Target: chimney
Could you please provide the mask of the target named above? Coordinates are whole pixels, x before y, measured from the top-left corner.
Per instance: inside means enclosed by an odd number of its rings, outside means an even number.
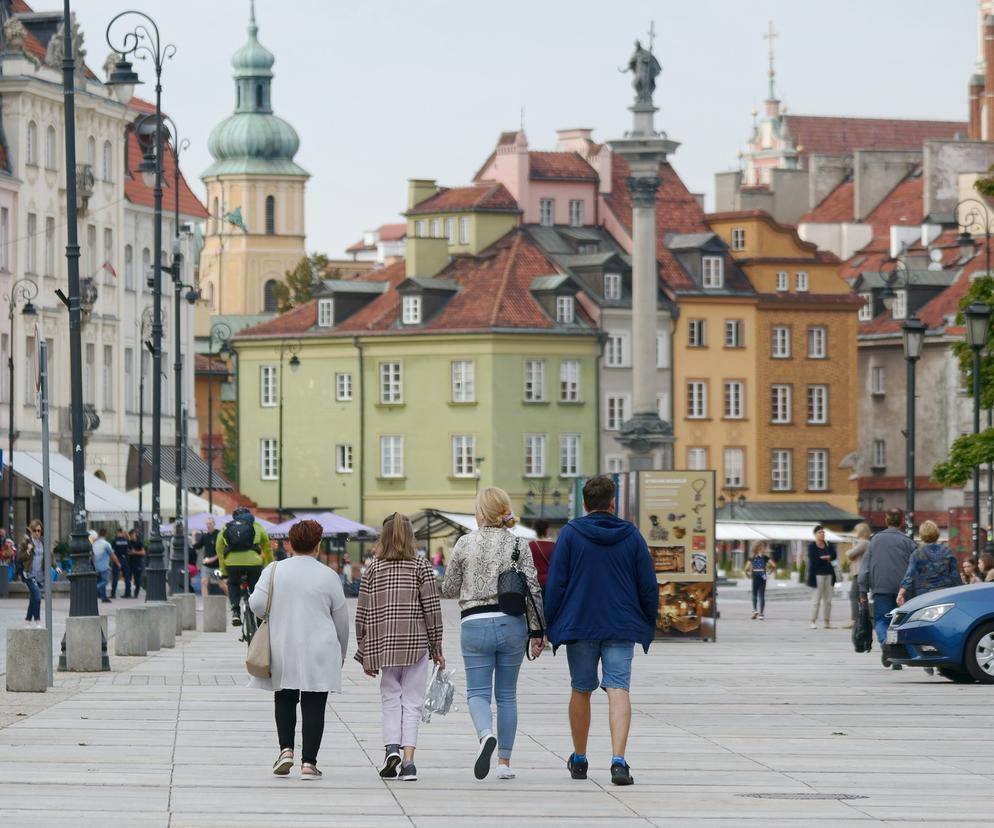
[[[571,129],[563,129],[557,130],[557,151],[564,152],[576,152],[587,160],[592,142],[592,129],[588,128],[573,128]]]
[[[423,179],[409,179],[408,198],[407,209],[411,209],[427,199],[433,196],[439,191],[435,180]]]
[[[972,141],[981,140],[982,127],[981,120],[983,102],[982,97],[984,89],[984,76],[975,73],[971,78],[969,86],[969,114],[968,139]]]
[[[988,15],[984,21],[984,89],[983,98],[984,102],[982,126],[980,138],[984,140],[994,140],[994,15]]]

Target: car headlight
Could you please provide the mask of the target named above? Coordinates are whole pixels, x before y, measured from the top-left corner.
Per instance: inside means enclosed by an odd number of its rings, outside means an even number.
[[[952,602],[945,604],[941,604],[928,606],[914,612],[908,620],[911,621],[934,622],[938,620],[942,617],[955,606]]]

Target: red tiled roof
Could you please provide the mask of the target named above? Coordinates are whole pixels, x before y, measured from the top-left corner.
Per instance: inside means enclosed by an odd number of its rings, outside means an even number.
[[[393,223],[381,225],[378,232],[380,240],[385,241],[396,241],[406,238],[407,223]]]
[[[346,248],[346,253],[356,252],[367,249],[373,249],[374,245],[366,245],[362,239]]]
[[[956,325],[947,321],[955,317],[961,300],[970,288],[969,274],[981,269],[984,262],[975,260],[971,264],[964,268],[955,281],[918,310],[917,317],[931,329],[944,329],[950,334],[958,330]],[[889,311],[884,311],[873,320],[859,326],[859,334],[900,334],[904,320],[894,320]]]
[[[502,183],[450,188],[441,188],[437,194],[421,202],[406,212],[409,215],[448,211],[490,210],[507,211],[518,210],[517,202]]]
[[[907,120],[821,116],[787,114],[784,118],[795,145],[802,156],[814,154],[848,155],[859,149],[921,150],[924,141],[931,139],[953,139],[957,133],[966,134],[968,123],[955,121]]]
[[[799,219],[799,223],[811,222],[816,223],[829,223],[852,222],[854,218],[854,181],[850,179],[843,181],[832,190],[813,210],[807,213]]]
[[[597,182],[600,178],[594,168],[576,152],[548,152],[530,151],[529,156],[529,174],[531,179],[545,179],[576,180]]]
[[[195,374],[220,374],[227,375],[228,369],[226,362],[218,357],[211,357],[205,354],[195,354]]]

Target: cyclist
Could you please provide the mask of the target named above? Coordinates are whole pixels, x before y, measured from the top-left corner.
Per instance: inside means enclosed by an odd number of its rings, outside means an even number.
[[[232,615],[232,626],[240,627],[242,623],[240,611],[241,583],[247,581],[250,592],[254,589],[264,567],[274,561],[270,541],[264,528],[256,521],[248,508],[240,507],[233,512],[231,520],[217,538],[215,547],[222,575],[227,578],[228,592]]]

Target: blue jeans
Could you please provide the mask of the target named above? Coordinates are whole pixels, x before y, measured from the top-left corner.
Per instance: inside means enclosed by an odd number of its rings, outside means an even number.
[[[491,618],[469,619],[461,624],[461,647],[466,675],[467,699],[470,714],[479,738],[493,733],[492,697],[496,699],[498,752],[500,758],[510,759],[516,733],[517,723],[516,684],[528,641],[526,617],[503,616]]]
[[[107,598],[107,587],[109,580],[109,570],[97,570],[97,580],[96,585],[98,597],[102,600]]]
[[[873,593],[873,611],[874,625],[878,641],[882,646],[885,642],[887,628],[889,625],[889,618],[885,615],[896,607],[896,594],[885,594]]]
[[[603,689],[630,689],[631,673],[634,648],[634,642],[621,640],[579,640],[566,644],[567,657],[572,689],[582,693],[591,693],[599,686]],[[600,665],[602,676],[598,682],[598,662]]]
[[[29,597],[26,617],[26,621],[40,621],[40,612],[42,596],[41,587],[36,578],[30,575],[23,575],[22,579],[29,591]]]
[[[754,612],[758,611],[762,615],[765,610],[765,595],[767,580],[765,575],[760,575],[752,574],[752,607]]]

